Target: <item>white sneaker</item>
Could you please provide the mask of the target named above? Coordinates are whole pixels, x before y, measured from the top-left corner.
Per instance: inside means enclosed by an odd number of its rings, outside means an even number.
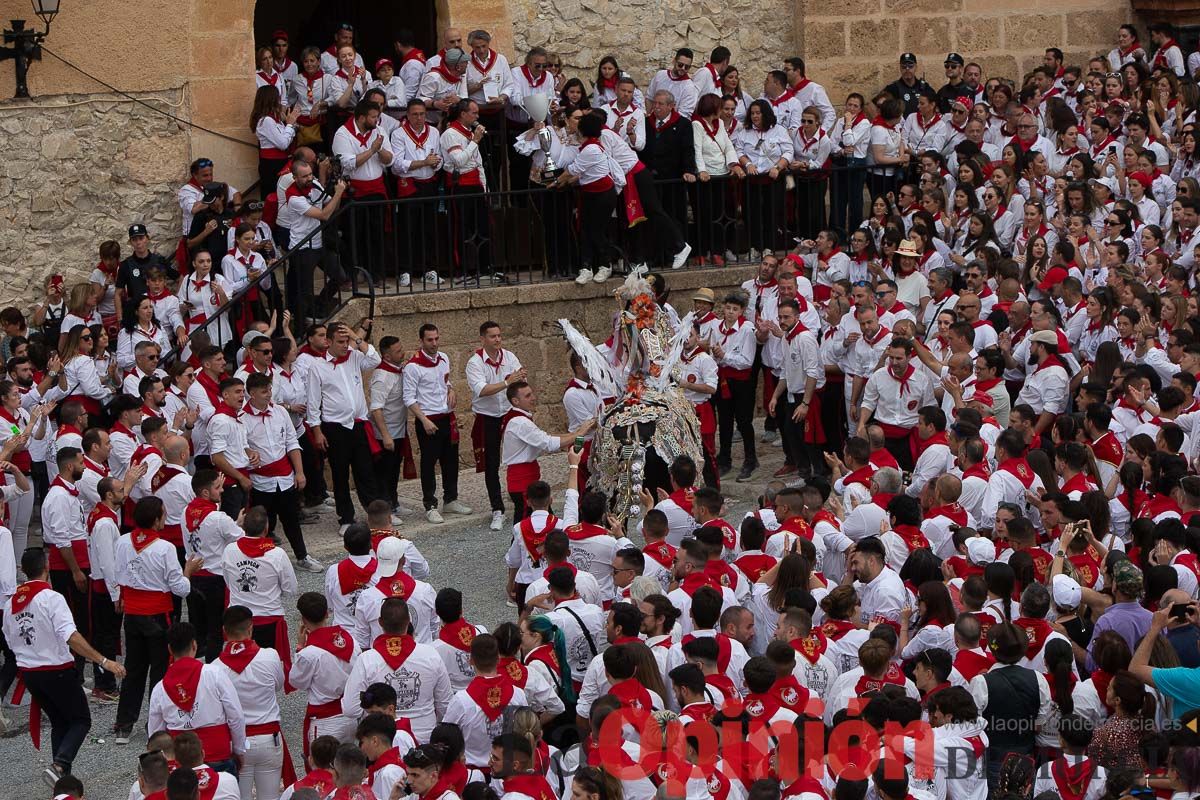
[[[593,280],[593,272],[589,269],[585,268],[580,270],[575,280],[576,283],[580,285],[585,285]]]
[[[691,246],[689,244],[685,243],[683,248],[679,252],[674,255],[671,267],[672,270],[676,270],[684,266],[692,250]]]
[[[724,256],[727,264],[733,264],[738,261],[738,257],[734,254],[732,250],[726,249]]]
[[[401,273],[398,279],[398,287],[406,287],[410,286],[411,282],[411,278],[409,273]]]
[[[436,524],[441,524],[445,521],[439,511],[435,508],[431,508],[426,513],[426,518],[429,523]]]
[[[397,503],[393,507],[391,512],[393,516],[400,515],[411,514],[415,511],[401,503]]]
[[[424,274],[424,280],[426,284],[431,284],[436,286],[442,284],[443,280],[436,271],[430,270]]]
[[[751,262],[761,262],[761,253],[759,250],[752,248],[749,254],[749,258]]]
[[[324,571],[325,567],[322,563],[310,555],[308,555],[303,559],[295,562],[296,568],[302,571],[314,573],[320,573]]]
[[[344,535],[351,524],[348,523],[340,525],[339,530],[339,536],[344,536]]]
[[[336,508],[336,499],[332,496],[328,496],[323,502],[323,506],[330,508]]]
[[[116,745],[125,745],[129,743],[131,736],[131,731],[121,731],[116,734],[114,741]]]
[[[611,277],[612,271],[610,267],[606,266],[596,271],[593,280],[596,283],[603,283]]]
[[[457,500],[444,504],[443,508],[446,512],[459,515],[469,515],[473,513],[473,510],[468,506]]]
[[[391,523],[393,527],[399,526],[403,524],[403,519],[397,514],[392,514],[391,519]]]
[[[492,519],[489,527],[491,531],[500,531],[503,529],[504,517],[504,512],[496,510],[492,514]]]

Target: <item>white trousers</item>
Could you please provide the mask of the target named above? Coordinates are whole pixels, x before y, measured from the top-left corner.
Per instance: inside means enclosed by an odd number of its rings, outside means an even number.
[[[15,498],[8,503],[9,521],[9,528],[12,534],[12,543],[16,562],[19,567],[22,556],[28,545],[29,526],[35,501],[34,492],[32,485],[29,491]],[[8,485],[16,483],[11,475],[6,475]]]
[[[246,749],[238,780],[242,800],[278,800],[281,789],[281,775],[283,755],[282,743],[279,734],[266,734],[246,737]]]

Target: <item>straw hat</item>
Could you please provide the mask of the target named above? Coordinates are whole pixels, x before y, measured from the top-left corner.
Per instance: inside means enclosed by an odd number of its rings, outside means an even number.
[[[715,294],[713,290],[705,287],[705,288],[698,288],[692,298],[693,301],[700,301],[715,305]]]
[[[901,242],[896,254],[896,255],[904,257],[920,258],[922,254],[917,251],[915,241],[906,239]]]

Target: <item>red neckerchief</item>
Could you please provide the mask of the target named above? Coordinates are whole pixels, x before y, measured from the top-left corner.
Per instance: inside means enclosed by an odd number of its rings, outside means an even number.
[[[421,349],[419,349],[410,359],[408,363],[417,365],[426,368],[434,368],[438,366],[442,359],[442,353],[438,353],[436,359],[432,359]]]
[[[876,692],[881,690],[883,686],[888,684],[901,686],[905,686],[905,677],[893,663],[889,665],[883,676],[877,678],[871,677],[864,674],[855,685],[855,695],[861,696],[871,692]]]
[[[892,527],[893,531],[904,541],[910,552],[919,549],[930,549],[929,541],[917,526],[899,524]]]
[[[1020,617],[1012,621],[1015,625],[1026,632],[1028,643],[1026,657],[1032,659],[1041,652],[1052,630],[1051,626],[1045,620],[1025,617]]]
[[[505,656],[500,656],[498,664],[498,670],[501,674],[506,676],[516,687],[524,689],[528,678],[528,669],[518,659]]]
[[[998,465],[998,472],[1007,472],[1017,478],[1027,490],[1031,487],[1035,476],[1026,459],[1022,457],[1018,457],[1008,459]]]
[[[407,52],[401,59],[401,65],[411,60],[419,60],[423,65],[426,61],[425,53],[419,49],[414,47]]]
[[[876,470],[874,466],[869,464],[855,470],[843,477],[843,487],[858,484],[863,486],[869,490],[872,476]]]
[[[1097,489],[1084,473],[1077,473],[1062,484],[1060,491],[1064,494],[1069,494],[1074,491],[1079,491],[1085,493]]]
[[[713,64],[707,63],[704,68],[710,73],[714,87],[717,89],[723,89],[723,84],[722,80]]]
[[[681,118],[679,114],[673,108],[671,113],[664,119],[655,118],[655,124],[654,129],[656,133],[674,124]]]
[[[548,513],[545,527],[540,531],[534,529],[531,515],[523,518],[519,525],[523,543],[529,556],[533,562],[539,562],[542,557],[542,549],[548,533],[555,529],[559,520],[553,515]]]
[[[557,796],[547,780],[544,773],[535,771],[536,772],[509,775],[504,778],[504,794],[515,793],[528,796],[536,800],[557,800]]]
[[[1169,495],[1155,494],[1148,497],[1139,508],[1136,517],[1139,518],[1154,518],[1164,513],[1173,511],[1182,515],[1179,505]]]
[[[522,64],[521,70],[527,83],[533,88],[539,88],[545,81],[547,77],[547,73],[544,69],[535,82],[529,70],[528,66]]]
[[[566,532],[570,541],[580,541],[596,537],[608,536],[608,531],[603,526],[582,522],[566,528]]]
[[[93,507],[89,515],[87,521],[87,526],[89,533],[93,530],[96,524],[103,519],[109,519],[119,525],[118,514],[102,502]]]
[[[403,571],[397,571],[394,575],[380,579],[376,584],[376,588],[386,597],[399,597],[406,600],[410,597],[416,586],[416,580]]]
[[[720,129],[720,120],[715,120],[710,131],[708,121],[703,118],[698,118],[697,120],[701,126],[706,135],[715,142],[717,133]]]
[[[917,443],[918,457],[928,448],[939,444],[948,446],[948,434],[944,431],[940,431],[925,439],[918,439]]]
[[[426,125],[419,134],[412,128],[407,119],[401,121],[401,127],[408,137],[418,149],[423,149],[429,137],[430,130],[430,126]]]
[[[481,349],[475,350],[475,352],[485,364],[492,367],[497,373],[503,364],[504,358],[504,352],[501,348],[498,358],[494,361],[487,355],[485,350]]]
[[[616,682],[610,686],[609,693],[615,696],[621,703],[622,707],[635,711],[649,712],[653,710],[652,698],[643,684],[634,677]]]
[[[802,656],[811,664],[815,665],[828,648],[828,638],[822,629],[818,628],[811,630],[809,635],[788,642],[795,652]]]
[[[693,507],[695,492],[694,487],[685,487],[687,488],[676,489],[667,497],[679,507],[686,512],[689,516],[693,515]]]
[[[1083,800],[1096,769],[1096,765],[1091,758],[1085,757],[1073,766],[1069,764],[1065,755],[1059,757],[1052,762],[1051,769],[1051,774],[1063,800]]]
[[[690,597],[699,589],[705,587],[711,588],[720,593],[722,588],[717,580],[710,574],[703,572],[692,572],[684,578],[679,587]]]
[[[1157,50],[1152,63],[1154,67],[1165,68],[1169,68],[1169,66],[1166,54],[1170,48],[1178,46],[1174,39],[1170,38],[1165,41]],[[1069,798],[1066,800],[1073,800],[1073,798]]]
[[[501,715],[512,700],[515,690],[513,684],[501,675],[487,676],[477,675],[466,688],[466,692],[479,707],[489,722],[493,722]]]
[[[925,519],[930,519],[940,516],[946,517],[961,527],[966,527],[967,523],[967,515],[965,509],[956,502],[935,507],[928,510],[925,515]]]
[[[191,713],[196,699],[197,691],[203,665],[199,660],[189,657],[183,657],[175,660],[168,666],[163,676],[162,683],[163,688],[169,699],[179,708],[186,713]]]
[[[220,661],[236,673],[240,675],[261,649],[252,639],[246,641],[226,641],[219,656]]]
[[[1050,355],[1038,365],[1034,372],[1036,374],[1044,369],[1055,367],[1063,367],[1063,365],[1056,355]]]
[[[939,123],[943,119],[939,113],[935,113],[932,119],[926,124],[924,120],[923,120],[918,112],[916,115],[916,124],[920,127],[923,132],[927,132],[930,128]]]
[[[495,65],[497,60],[497,52],[489,48],[488,53],[488,61],[485,63],[479,61],[477,55],[472,50],[471,58],[471,62],[482,75],[487,75]]]
[[[865,334],[862,335],[863,340],[873,347],[885,336],[889,334],[890,330],[886,326],[880,325],[878,328],[874,337],[870,337]],[[909,372],[905,377],[905,381],[910,374],[911,376],[912,368],[910,364]]]
[[[365,133],[359,133],[355,119],[352,115],[347,121],[344,127],[359,144],[361,147],[366,148],[370,139],[375,132],[374,129],[367,130]]]
[[[444,59],[430,71],[438,74],[450,85],[457,85],[461,80],[461,76],[451,71]]]
[[[550,671],[552,676],[557,680],[561,678],[561,667],[552,644],[546,643],[535,648],[526,655],[524,663],[527,665],[534,662],[539,662],[545,665]]]
[[[800,322],[798,321],[785,335],[785,339],[789,344],[797,337],[809,329]]]
[[[811,138],[807,137],[804,133],[803,128],[797,129],[797,135],[803,146],[803,150],[807,152],[822,139],[826,136],[825,131],[818,127],[816,135]]]
[[[333,655],[341,661],[348,663],[357,649],[354,639],[341,626],[335,625],[329,625],[310,631],[306,637],[306,646],[315,646]]]
[[[384,752],[369,765],[366,783],[369,785],[374,783],[376,774],[387,766],[398,766],[404,769],[404,765],[398,747],[392,747]]]
[[[46,590],[52,590],[50,584],[44,581],[34,580],[23,584],[17,589],[12,598],[11,608],[13,614],[17,614],[25,609],[37,595]]]
[[[382,634],[374,640],[372,647],[383,659],[393,673],[403,664],[416,647],[416,641],[411,635],[398,635]]]
[[[279,78],[279,73],[273,72],[269,76],[259,69],[255,74],[259,77],[266,83],[274,87],[277,83]]]
[[[70,485],[59,474],[50,485],[53,486],[57,486],[62,488],[73,497],[78,497],[80,493],[79,489],[76,486]]]
[[[159,539],[157,532],[153,530],[140,528],[136,528],[131,532],[130,537],[131,544],[137,553],[140,553],[153,543]]]
[[[476,628],[461,617],[454,622],[443,624],[438,635],[439,640],[460,651],[469,652],[472,643],[477,633]]]
[[[238,549],[248,558],[261,558],[267,553],[276,548],[276,546],[272,540],[265,536],[257,537],[245,536],[237,540]]]
[[[670,569],[674,560],[676,552],[676,548],[664,541],[650,543],[644,546],[642,550],[643,554],[650,557],[665,568]]]
[[[377,560],[373,558],[364,566],[360,567],[347,557],[338,563],[337,571],[340,591],[345,596],[369,586],[378,564]]]
[[[916,370],[911,363],[906,365],[906,369],[903,375],[898,377],[893,374],[890,368],[887,371],[887,375],[901,384],[899,393],[902,398],[909,390],[908,382]]]

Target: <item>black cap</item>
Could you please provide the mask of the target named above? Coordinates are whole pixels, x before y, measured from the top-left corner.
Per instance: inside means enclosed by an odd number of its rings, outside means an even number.
[[[148,236],[148,231],[145,225],[141,223],[135,223],[129,226],[128,232],[130,239],[141,236]]]
[[[917,62],[916,54],[909,52],[901,54],[899,61],[901,65],[915,65]]]
[[[962,66],[965,64],[965,59],[960,54],[951,52],[947,56],[944,63],[948,64],[953,63]]]

